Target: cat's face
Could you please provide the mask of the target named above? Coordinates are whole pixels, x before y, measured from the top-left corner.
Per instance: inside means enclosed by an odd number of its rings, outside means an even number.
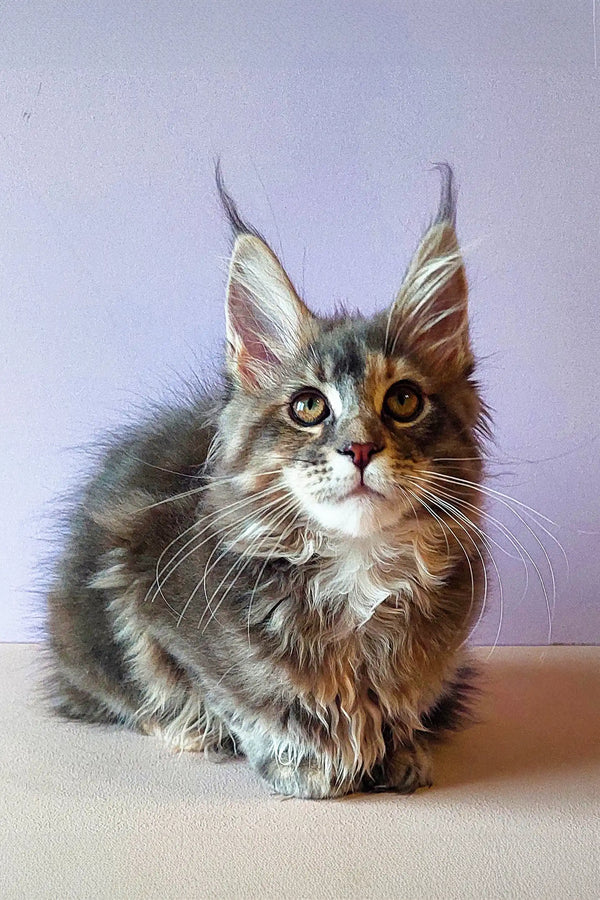
[[[466,282],[452,223],[438,221],[424,237],[392,308],[370,319],[355,317],[318,318],[299,299],[275,255],[255,234],[240,234],[237,239],[230,269],[227,314],[229,348],[228,361],[232,392],[222,420],[222,449],[226,470],[236,473],[248,494],[280,486],[284,495],[280,504],[273,503],[272,512],[296,516],[320,531],[355,538],[375,537],[396,524],[426,511],[427,474],[441,468],[444,460],[462,460],[468,477],[478,476],[479,454],[475,431],[482,408],[471,376],[473,364],[468,335]]]

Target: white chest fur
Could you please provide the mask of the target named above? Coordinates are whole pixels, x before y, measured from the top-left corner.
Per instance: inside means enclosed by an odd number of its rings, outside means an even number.
[[[412,593],[415,565],[411,566],[409,558],[398,550],[392,550],[389,546],[368,541],[344,541],[332,549],[330,554],[324,560],[320,571],[312,578],[310,586],[311,598],[315,605],[328,601],[334,604],[343,603],[359,625],[369,620],[377,608],[389,598]]]

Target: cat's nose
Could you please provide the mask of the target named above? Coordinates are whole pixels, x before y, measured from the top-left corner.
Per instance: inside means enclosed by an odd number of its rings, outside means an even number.
[[[339,451],[341,454],[351,456],[353,462],[362,472],[370,462],[373,455],[383,449],[372,442],[364,443],[351,442]]]

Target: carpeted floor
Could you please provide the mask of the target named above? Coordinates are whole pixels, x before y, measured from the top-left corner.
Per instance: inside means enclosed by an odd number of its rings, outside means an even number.
[[[47,719],[33,693],[38,653],[34,646],[0,644],[0,898],[91,898],[185,900],[196,898],[388,898],[437,900],[507,898],[597,900],[600,896],[600,647],[497,648],[486,665],[486,694],[479,707],[482,722],[437,751],[436,786],[407,798],[393,795],[357,796],[335,801],[285,801],[272,795],[242,761],[217,765],[190,754],[172,756],[158,740],[126,732]]]

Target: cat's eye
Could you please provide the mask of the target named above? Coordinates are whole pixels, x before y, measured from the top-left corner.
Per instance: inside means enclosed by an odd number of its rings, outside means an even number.
[[[383,402],[383,413],[398,422],[407,423],[415,420],[422,411],[424,403],[422,394],[415,385],[407,381],[398,381],[388,389]]]
[[[330,410],[324,397],[317,391],[313,389],[307,389],[296,394],[293,398],[290,405],[290,410],[292,418],[299,424],[305,426],[313,426],[319,424],[329,416]]]

